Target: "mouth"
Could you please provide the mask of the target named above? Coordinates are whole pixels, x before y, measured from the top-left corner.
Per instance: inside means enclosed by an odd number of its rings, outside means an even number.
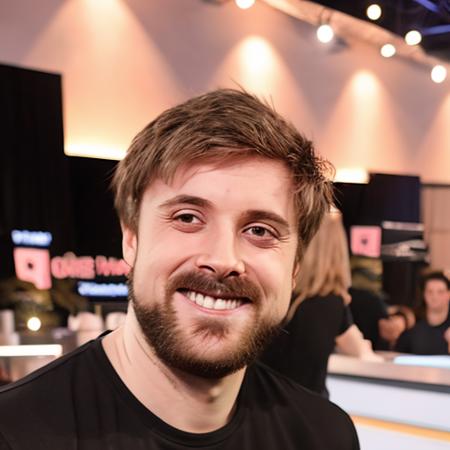
[[[186,298],[197,305],[210,310],[234,310],[247,303],[250,303],[250,299],[246,298],[233,298],[225,297],[227,298],[219,297],[214,295],[202,293],[196,291],[185,289],[179,289],[178,291],[183,294]]]

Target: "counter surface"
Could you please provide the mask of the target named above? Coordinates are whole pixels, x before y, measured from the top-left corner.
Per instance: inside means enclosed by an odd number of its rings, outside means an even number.
[[[328,371],[330,375],[334,375],[346,377],[364,378],[368,381],[372,380],[375,382],[400,384],[404,383],[408,384],[412,383],[418,388],[437,390],[450,393],[450,369],[433,367],[425,367],[409,365],[402,365],[394,363],[393,358],[398,354],[388,353],[381,353],[387,360],[384,362],[374,362],[362,361],[352,357],[335,354],[331,355],[329,360]]]

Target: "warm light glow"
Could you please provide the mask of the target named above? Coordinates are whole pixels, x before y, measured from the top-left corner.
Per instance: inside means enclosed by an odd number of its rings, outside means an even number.
[[[380,50],[381,55],[386,58],[389,58],[395,55],[396,51],[396,50],[395,46],[389,43],[384,45],[383,45]]]
[[[275,70],[277,66],[276,56],[272,47],[264,38],[257,36],[250,36],[245,39],[239,47],[238,53],[239,65],[241,73],[239,77],[244,86],[250,86],[254,92],[263,93],[270,92],[274,82],[275,76]]]
[[[236,5],[240,8],[243,9],[247,9],[253,6],[255,2],[255,0],[235,0]]]
[[[327,24],[323,24],[317,28],[316,34],[319,41],[323,43],[328,43],[333,40],[334,36],[334,32],[331,26]]]
[[[60,356],[62,353],[62,346],[58,344],[50,344],[48,345],[14,345],[0,346],[0,357],[32,356]]]
[[[245,63],[247,71],[257,74],[263,75],[264,71],[269,70],[273,63],[270,45],[262,38],[258,37],[249,37],[244,43],[242,49],[242,59]]]
[[[447,70],[444,66],[440,65],[435,65],[432,70],[431,72],[431,76],[432,80],[436,83],[441,83],[446,79],[447,75]]]
[[[41,320],[37,317],[31,317],[27,322],[27,328],[31,331],[38,331],[41,327]]]
[[[367,71],[360,71],[356,74],[352,80],[353,88],[356,95],[363,96],[366,100],[370,98],[369,97],[377,94],[377,81],[375,77],[371,72]]]
[[[121,160],[125,156],[126,150],[124,149],[105,146],[94,144],[67,144],[65,147],[65,154],[69,156],[77,156],[97,158],[106,159]]]
[[[367,170],[363,168],[337,168],[334,180],[334,182],[352,183],[356,183],[363,184],[368,183],[369,176]]]
[[[411,46],[416,45],[420,43],[422,39],[422,36],[420,32],[416,30],[410,30],[405,36],[405,42],[409,45]]]
[[[382,11],[381,7],[377,4],[372,4],[367,8],[366,12],[369,19],[373,20],[377,20],[381,17]]]

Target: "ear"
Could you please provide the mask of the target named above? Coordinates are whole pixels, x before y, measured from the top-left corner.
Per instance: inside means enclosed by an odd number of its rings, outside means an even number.
[[[292,290],[294,290],[296,285],[297,279],[300,269],[300,264],[297,260],[294,265],[292,279]]]
[[[129,227],[122,224],[122,249],[123,257],[126,263],[133,268],[136,257],[137,251],[137,237],[136,233],[129,228]]]

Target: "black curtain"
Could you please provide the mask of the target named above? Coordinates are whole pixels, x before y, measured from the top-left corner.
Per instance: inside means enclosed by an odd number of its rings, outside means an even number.
[[[78,256],[88,255],[92,256],[101,255],[110,256],[118,258],[122,257],[120,224],[113,206],[113,195],[110,185],[117,161],[78,157],[69,157],[69,163],[75,237],[75,245],[73,249]]]
[[[7,276],[13,274],[12,261],[3,255],[11,255],[10,232],[14,229],[26,229],[36,231],[49,231],[53,234],[52,252],[59,253],[73,246],[73,233],[70,197],[68,158],[64,155],[61,86],[61,76],[22,68],[0,65],[0,134],[1,138],[0,165],[0,248],[2,256],[0,275]]]

